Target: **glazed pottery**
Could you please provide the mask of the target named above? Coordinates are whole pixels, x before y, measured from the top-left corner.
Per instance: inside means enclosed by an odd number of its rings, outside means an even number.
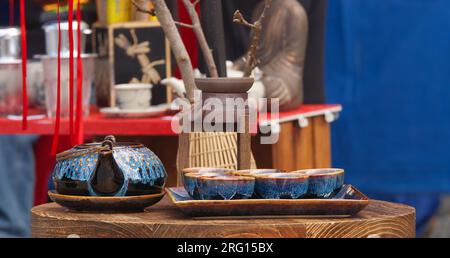
[[[197,185],[198,189],[199,199],[204,200],[229,200],[246,199],[251,198],[254,192],[255,183],[255,179],[252,177],[237,176],[225,175],[216,175],[210,176],[206,175],[202,175],[197,178]]]
[[[282,171],[275,169],[249,169],[245,170],[239,170],[231,172],[231,174],[241,176],[253,176],[267,174],[279,173]]]
[[[209,172],[206,170],[201,171],[203,172],[198,172],[184,173],[182,178],[183,180],[183,184],[186,190],[192,198],[196,199],[200,199],[200,197],[198,189],[198,178],[202,176],[210,176],[208,177],[216,176],[220,176],[224,174],[221,172]],[[188,171],[190,170],[185,170]]]
[[[132,212],[143,211],[145,208],[157,203],[163,198],[165,194],[164,192],[156,194],[147,195],[116,197],[81,196],[65,195],[59,194],[49,190],[48,194],[51,199],[60,205],[74,211],[104,212]]]
[[[167,176],[165,169],[161,161],[152,151],[140,144],[134,143],[116,143],[114,136],[107,136],[103,142],[79,145],[71,149],[57,155],[57,162],[54,169],[53,176],[56,192],[65,195],[90,196],[130,196],[159,194],[163,191]]]
[[[0,61],[9,61],[16,60],[21,58],[21,32],[19,28],[15,27],[0,27]]]
[[[194,167],[192,168],[188,168],[182,169],[182,181],[184,184],[185,180],[185,175],[189,173],[211,173],[209,172],[216,173],[229,173],[233,171],[229,169],[220,168],[204,167]]]
[[[241,93],[245,93],[250,90],[254,83],[254,79],[250,77],[238,77],[234,78],[230,77],[221,77],[217,78],[196,78],[195,83],[198,89],[205,93],[224,93],[228,94]]]
[[[339,191],[342,186],[344,182],[344,170],[340,169],[335,169],[331,168],[329,169],[317,169],[301,170],[293,172],[295,173],[306,173],[309,177],[309,186],[307,196],[309,198],[328,198],[332,197],[335,193]]]
[[[255,194],[257,198],[268,199],[297,199],[303,197],[307,193],[309,185],[308,175],[304,173],[272,173],[268,174],[263,174],[255,175]]]
[[[233,216],[259,216],[279,218],[284,215],[291,216],[309,216],[332,217],[353,216],[366,207],[369,203],[369,199],[355,188],[349,185],[346,192],[341,198],[323,199],[284,199],[280,200],[268,199],[218,200],[195,200],[187,193],[183,187],[167,188],[166,191],[172,202],[185,214],[192,217],[224,217],[229,219]]]
[[[141,110],[149,108],[151,103],[152,94],[151,90],[153,86],[152,84],[134,83],[128,84],[122,84],[114,86],[116,97],[118,107],[123,110]]]

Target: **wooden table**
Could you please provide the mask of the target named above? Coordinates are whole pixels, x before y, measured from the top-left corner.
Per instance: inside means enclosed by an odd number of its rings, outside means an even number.
[[[141,213],[105,214],[77,213],[69,212],[64,208],[54,203],[37,206],[32,209],[32,237],[93,237],[132,238],[136,237],[143,238],[156,238],[162,237],[171,238],[242,237],[295,238],[299,237],[316,238],[349,237],[353,238],[380,237],[415,237],[415,209],[409,206],[379,201],[371,201],[368,207],[352,218],[296,218],[292,217],[276,219],[272,218],[264,219],[193,219],[185,216],[165,197],[161,202]]]

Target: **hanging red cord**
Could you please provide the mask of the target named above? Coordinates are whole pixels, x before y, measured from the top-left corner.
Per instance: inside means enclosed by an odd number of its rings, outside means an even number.
[[[68,16],[69,50],[69,104],[69,122],[70,138],[73,146],[74,142],[74,130],[73,126],[74,122],[73,115],[74,117],[74,110],[73,106],[74,102],[74,84],[73,86],[74,78],[74,59],[73,52],[74,48],[73,29],[73,0],[69,0],[68,3]]]
[[[14,0],[9,0],[9,24],[10,26],[14,26],[14,17],[15,19],[14,14],[15,9],[14,6]]]
[[[25,6],[25,2],[26,1],[22,0],[20,2],[20,11],[21,33],[21,37],[22,59],[22,103],[23,107],[22,126],[23,130],[27,129],[28,102],[27,97],[27,42],[26,29]]]
[[[60,127],[60,115],[61,109],[60,104],[61,100],[61,85],[60,81],[61,77],[61,59],[60,55],[61,45],[61,29],[60,22],[61,24],[60,13],[60,0],[58,0],[57,5],[57,11],[58,33],[58,44],[57,65],[57,92],[56,111],[56,115],[55,126],[52,145],[52,155],[56,155],[58,148],[59,141]]]
[[[82,105],[83,93],[82,89],[83,77],[83,65],[81,57],[81,44],[82,46],[81,37],[81,11],[80,0],[78,0],[77,9],[77,94],[76,113],[75,128],[76,144],[81,144],[83,141],[83,109]]]

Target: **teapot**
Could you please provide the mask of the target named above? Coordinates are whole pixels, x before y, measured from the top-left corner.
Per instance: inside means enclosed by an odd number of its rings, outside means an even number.
[[[117,143],[114,136],[108,136],[101,142],[78,145],[55,156],[57,160],[53,173],[53,180],[55,187],[57,193],[66,195],[89,196],[130,196],[158,194],[163,191],[167,176],[165,169],[160,159],[149,149],[138,143]]]

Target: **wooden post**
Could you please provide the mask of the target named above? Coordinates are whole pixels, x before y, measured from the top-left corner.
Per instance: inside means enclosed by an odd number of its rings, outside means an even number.
[[[295,134],[294,133],[295,155],[296,169],[305,169],[314,168],[314,164],[313,141],[313,128],[312,119],[308,119],[309,121],[308,126],[304,127],[296,126],[294,130]]]
[[[331,144],[330,125],[323,116],[321,116],[312,118],[314,131],[313,134],[313,147],[315,164],[313,165],[317,168],[327,168],[331,166]]]
[[[245,126],[245,130],[244,133],[237,133],[237,167],[240,170],[246,169],[250,169],[251,167],[251,138],[249,126],[249,117],[248,110],[246,110],[245,115],[240,119],[242,119]]]
[[[294,154],[295,147],[294,142],[292,138],[294,131],[294,122],[286,122],[280,124],[280,133],[278,142],[273,145],[272,149],[273,163],[273,167],[282,170],[287,171],[291,171],[296,170],[295,157],[295,152]]]
[[[189,135],[191,134],[187,133],[181,132],[179,136],[178,137],[178,143],[177,164],[177,185],[180,186],[182,185],[181,177],[182,169],[190,167],[189,166],[189,152],[190,146]]]

